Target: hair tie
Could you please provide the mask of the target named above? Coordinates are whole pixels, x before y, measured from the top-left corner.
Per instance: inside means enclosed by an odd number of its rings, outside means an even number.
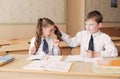
[[[43,20],[43,18],[40,18],[41,23]]]

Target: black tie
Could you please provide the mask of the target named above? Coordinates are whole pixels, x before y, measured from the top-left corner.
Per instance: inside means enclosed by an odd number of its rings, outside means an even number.
[[[47,40],[46,42],[45,38],[43,41],[44,42],[43,45],[43,53],[44,51],[47,55],[49,51]]]
[[[93,41],[93,37],[92,34],[89,42],[88,50],[94,51],[94,45]]]

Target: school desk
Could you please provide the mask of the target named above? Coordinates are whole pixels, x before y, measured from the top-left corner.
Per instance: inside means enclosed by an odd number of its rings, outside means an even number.
[[[120,48],[120,42],[118,42],[114,44],[116,45],[114,46],[119,46]]]
[[[27,50],[27,54],[30,47],[30,44],[25,43],[27,44],[25,44],[13,44],[5,46],[3,46],[0,48],[0,52],[4,52],[17,53],[15,52],[20,53],[21,53],[21,50],[23,52],[24,50],[25,54]],[[69,46],[65,43],[64,42],[60,42],[59,46],[60,44],[61,54],[62,55],[69,55],[70,54],[70,50]]]
[[[59,44],[59,46],[61,50],[61,55],[70,55],[71,53],[71,49],[65,42],[61,41]]]
[[[120,42],[120,37],[112,36],[111,37],[112,41],[115,42]]]
[[[4,45],[10,45],[10,41],[4,40],[0,40],[0,47]]]
[[[118,51],[118,56],[120,56],[120,42],[116,42],[115,45],[117,47]]]
[[[10,40],[10,41],[12,45],[15,44],[30,44],[30,40],[28,39],[21,39],[23,40],[19,39],[12,39],[14,40]]]
[[[18,52],[16,53],[20,52],[20,53],[24,51],[27,51],[29,50],[30,44],[16,44],[12,45],[3,46],[0,48],[0,52],[4,52],[8,53],[11,52],[13,53],[16,52],[14,53]],[[26,53],[27,52],[25,52],[25,53]]]
[[[120,74],[112,74],[96,73],[94,72],[93,69],[92,63],[82,62],[73,62],[73,63],[69,72],[65,72],[49,71],[33,70],[27,70],[22,68],[27,65],[32,61],[28,61],[25,59],[29,56],[26,54],[10,54],[15,57],[15,60],[5,65],[0,67],[0,78],[3,79],[120,79]]]

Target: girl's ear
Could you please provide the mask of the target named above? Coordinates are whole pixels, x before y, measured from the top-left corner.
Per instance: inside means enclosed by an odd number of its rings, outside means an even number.
[[[98,27],[101,28],[102,27],[102,23],[99,23]]]

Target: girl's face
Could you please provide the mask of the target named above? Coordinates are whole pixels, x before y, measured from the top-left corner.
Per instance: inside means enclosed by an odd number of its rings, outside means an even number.
[[[97,32],[101,26],[101,23],[98,24],[95,20],[96,19],[87,19],[85,23],[86,30],[90,33],[92,34]]]
[[[42,36],[46,38],[47,37],[53,36],[52,35],[54,31],[54,25],[49,25],[46,27],[42,27]]]

